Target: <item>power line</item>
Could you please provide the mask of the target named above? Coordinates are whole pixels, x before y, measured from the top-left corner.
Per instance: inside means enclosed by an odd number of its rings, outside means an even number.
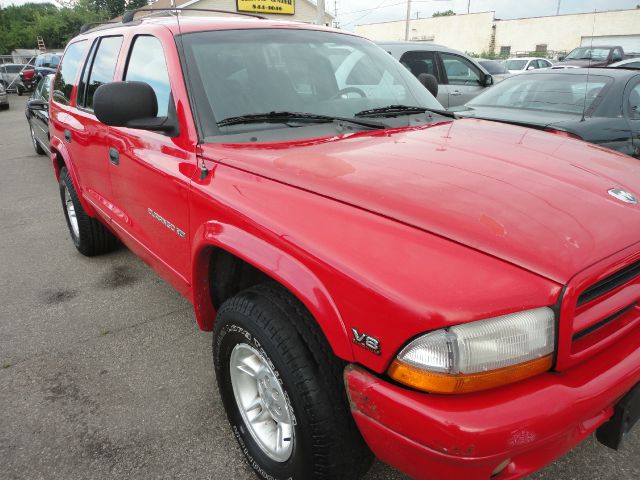
[[[363,15],[355,19],[348,22],[343,23],[342,26],[349,25],[353,23],[357,22],[361,20],[370,14],[374,11],[380,9],[387,0],[382,0],[379,5],[374,8],[370,9]],[[403,5],[406,2],[402,2]],[[395,6],[393,5],[388,5],[391,6]]]
[[[369,12],[370,13],[378,10],[407,4],[408,0],[383,6],[384,1],[376,7],[364,9],[350,11],[344,12],[340,12],[340,16],[344,17],[345,15],[349,15],[357,13]],[[411,3],[422,3],[424,4],[429,3],[446,2],[450,2],[454,0],[411,0]],[[353,21],[350,21],[345,24],[353,23]]]

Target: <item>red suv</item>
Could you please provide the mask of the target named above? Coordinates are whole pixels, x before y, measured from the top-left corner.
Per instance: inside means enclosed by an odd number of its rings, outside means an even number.
[[[51,155],[72,240],[82,255],[98,255],[124,243],[193,303],[199,328],[213,332],[213,357],[218,386],[235,436],[252,468],[264,479],[358,478],[368,467],[373,454],[416,478],[518,478],[543,467],[595,431],[606,445],[617,447],[640,413],[640,206],[634,192],[640,192],[640,164],[629,157],[563,136],[475,119],[453,120],[409,71],[370,41],[349,33],[308,25],[252,18],[154,16],[140,19],[126,15],[123,24],[92,29],[70,41],[55,80],[50,108]]]

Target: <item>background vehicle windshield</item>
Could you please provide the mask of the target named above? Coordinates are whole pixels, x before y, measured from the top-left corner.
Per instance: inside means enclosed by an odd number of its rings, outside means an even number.
[[[553,73],[554,74],[521,75],[509,78],[487,90],[471,101],[466,104],[471,107],[478,106],[486,106],[582,114],[583,110],[588,111],[596,99],[612,81],[611,77],[597,76],[577,75]]]
[[[490,74],[505,74],[509,73],[507,69],[501,62],[488,60],[490,61],[483,60],[485,61],[479,61],[480,65],[486,69]]]
[[[509,60],[505,62],[505,65],[508,70],[523,70],[527,64],[528,60]]]
[[[283,126],[260,123],[216,127],[216,122],[232,117],[278,111],[300,112],[337,117],[353,117],[355,113],[368,109],[396,105],[418,106],[441,110],[442,106],[410,72],[383,50],[369,41],[351,35],[309,30],[277,29],[242,30],[198,32],[183,35],[189,72],[204,136],[278,128]]]
[[[575,60],[579,59],[596,60],[607,60],[609,55],[610,49],[606,48],[598,48],[583,47],[579,48],[576,48],[565,57],[565,60]]]

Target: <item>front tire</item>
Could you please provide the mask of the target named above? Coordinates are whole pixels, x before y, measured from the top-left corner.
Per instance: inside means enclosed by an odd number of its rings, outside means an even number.
[[[59,182],[62,205],[69,232],[74,244],[79,252],[86,256],[94,256],[112,251],[118,246],[118,242],[115,236],[101,223],[97,219],[89,217],[84,210],[80,201],[66,166],[60,170],[60,178]]]
[[[341,479],[357,479],[366,472],[372,461],[372,456],[359,433],[350,412],[342,380],[344,363],[336,357],[311,316],[302,304],[283,288],[275,284],[263,284],[249,289],[224,302],[217,315],[213,340],[213,353],[217,382],[232,430],[245,456],[259,477],[282,480]]]

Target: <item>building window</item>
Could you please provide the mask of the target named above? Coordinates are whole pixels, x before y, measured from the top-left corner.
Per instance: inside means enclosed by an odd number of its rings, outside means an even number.
[[[536,50],[535,48],[536,53],[546,53],[547,51],[547,44],[538,44],[540,45],[536,45]]]
[[[511,47],[509,46],[501,46],[500,49],[500,56],[505,57],[506,57],[510,56],[511,52]]]

